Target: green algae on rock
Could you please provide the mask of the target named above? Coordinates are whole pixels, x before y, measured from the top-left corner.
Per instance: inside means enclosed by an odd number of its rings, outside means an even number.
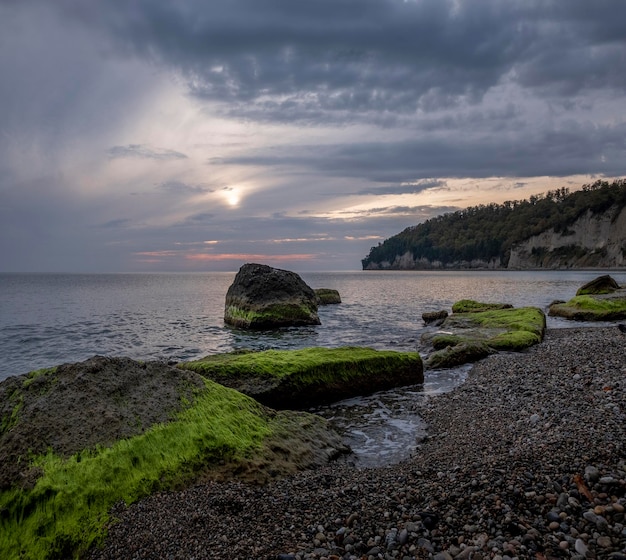
[[[607,295],[583,295],[577,296],[564,303],[554,303],[549,306],[549,316],[556,316],[578,321],[612,321],[626,319],[626,290],[622,289]]]
[[[549,315],[580,321],[610,321],[626,319],[626,288],[620,287],[610,275],[602,275],[587,283],[577,290],[576,296],[566,302],[558,301],[551,304],[549,308]]]
[[[393,387],[423,383],[423,364],[418,352],[382,351],[360,347],[342,347],[338,348],[308,348],[296,350],[272,350],[257,352],[238,352],[208,356],[196,361],[181,363],[177,367],[192,370],[218,382],[238,390],[273,408],[305,408],[314,404],[328,403],[352,396],[367,394]]]
[[[490,353],[500,350],[520,351],[542,341],[545,332],[546,322],[544,311],[534,307],[514,308],[507,304],[492,304],[477,302],[470,300],[462,300],[453,306],[454,313],[445,319],[441,325],[441,331],[433,334],[424,335],[423,340],[430,343],[435,350],[426,361],[427,366],[434,368],[452,367],[484,358]]]
[[[237,477],[264,482],[271,477],[322,464],[346,450],[339,435],[328,428],[325,420],[303,412],[276,412],[248,397],[196,374],[156,362],[140,363],[128,359],[95,357],[79,364],[66,364],[53,370],[15,377],[0,383],[0,396],[7,391],[19,395],[22,404],[14,419],[0,434],[0,470],[4,477],[0,492],[0,557],[4,559],[37,559],[78,557],[103,538],[111,506],[120,502],[131,503],[159,489],[179,488],[199,479]]]
[[[486,303],[468,299],[464,299],[454,303],[452,307],[452,313],[473,313],[485,311],[514,308],[511,304],[503,303]]]
[[[318,288],[314,290],[314,291],[318,299],[318,305],[326,305],[341,304],[341,298],[338,290],[326,288]]]
[[[320,325],[318,313],[318,299],[314,291],[294,272],[278,269],[265,265],[250,263],[241,267],[226,294],[225,303],[224,322],[237,328],[252,329],[272,329],[289,326]]]
[[[576,296],[587,295],[599,295],[612,293],[621,288],[614,279],[609,275],[602,275],[587,283],[580,287],[576,292]]]

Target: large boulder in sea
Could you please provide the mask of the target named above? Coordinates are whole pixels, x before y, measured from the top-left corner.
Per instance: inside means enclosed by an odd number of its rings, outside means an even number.
[[[178,367],[192,370],[212,380],[241,392],[272,408],[281,409],[295,408],[306,409],[314,405],[333,402],[346,398],[401,386],[421,384],[424,380],[422,359],[417,352],[382,351],[364,347],[318,348],[292,350],[242,351],[211,355],[195,361],[180,363]]]
[[[602,275],[587,283],[580,287],[576,292],[576,296],[587,295],[596,295],[612,293],[621,288],[619,285],[610,275]]]
[[[240,269],[226,295],[224,321],[232,326],[248,329],[272,329],[289,326],[320,325],[318,313],[318,299],[314,290],[305,283],[299,275],[293,272],[274,268],[260,264],[245,264]]]

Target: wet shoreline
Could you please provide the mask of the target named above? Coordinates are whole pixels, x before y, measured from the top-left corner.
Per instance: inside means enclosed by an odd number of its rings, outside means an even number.
[[[390,467],[357,469],[340,463],[279,480],[266,486],[253,486],[234,482],[202,484],[181,492],[158,494],[115,512],[121,521],[112,526],[103,549],[93,551],[91,558],[194,558],[373,559],[462,558],[506,560],[516,558],[626,558],[626,351],[626,336],[614,327],[548,330],[544,342],[522,353],[494,355],[476,365],[464,383],[454,391],[430,398],[421,412],[428,425],[428,436],[412,458]]]

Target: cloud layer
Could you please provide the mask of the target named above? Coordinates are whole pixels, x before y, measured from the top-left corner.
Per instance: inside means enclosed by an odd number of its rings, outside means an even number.
[[[146,0],[97,2],[27,0],[0,4],[0,237],[0,252],[6,270],[102,270],[235,269],[250,258],[302,268],[357,268],[370,245],[430,216],[474,204],[520,198],[558,186],[576,188],[598,176],[626,175],[626,31],[626,4],[621,0],[550,0],[543,2],[484,0],[319,0],[299,3],[286,0]]]

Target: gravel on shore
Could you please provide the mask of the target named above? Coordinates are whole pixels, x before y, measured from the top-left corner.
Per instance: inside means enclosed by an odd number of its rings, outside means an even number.
[[[200,484],[183,491],[157,494],[128,507],[118,506],[114,513],[120,521],[112,525],[103,548],[91,550],[90,559],[318,559],[346,560],[379,559],[514,559],[589,558],[626,560],[626,335],[616,327],[549,330],[544,342],[520,354],[494,354],[475,366],[464,384],[453,392],[429,398],[423,412],[430,433],[412,459],[390,467],[360,470],[340,463],[290,476],[262,486],[233,482]]]

